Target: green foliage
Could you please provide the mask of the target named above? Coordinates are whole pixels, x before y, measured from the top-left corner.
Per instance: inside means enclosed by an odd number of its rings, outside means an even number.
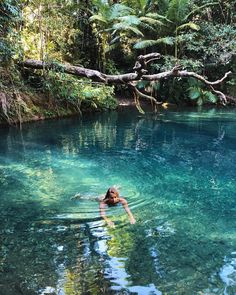
[[[18,35],[15,30],[17,25],[21,18],[19,6],[19,2],[12,0],[5,0],[0,2],[0,62],[4,63],[5,64],[9,63],[13,57],[17,52],[18,48]]]
[[[117,23],[113,25],[112,29],[115,31],[127,31],[132,32],[136,35],[139,36],[143,36],[143,34],[139,29],[134,26],[130,25],[131,24],[124,22],[120,22],[122,23]]]
[[[133,9],[125,5],[119,4],[116,4],[112,5],[112,6],[110,10],[111,14],[110,12],[110,19],[116,19],[116,18],[132,14],[133,13]]]
[[[213,2],[205,0],[131,0],[109,1],[100,0],[82,1],[36,0],[32,1],[18,0],[2,0],[0,4],[0,62],[8,65],[14,60],[24,58],[40,59],[45,61],[56,60],[99,70],[108,74],[116,74],[130,71],[130,67],[138,55],[156,51],[162,54],[163,58],[154,63],[148,65],[153,73],[169,70],[178,62],[184,69],[206,75],[211,80],[216,80],[229,70],[233,70],[234,74],[228,78],[225,91],[235,96],[236,86],[236,39],[236,26],[235,0],[229,1]],[[60,101],[73,104],[79,108],[82,103],[99,108],[107,108],[104,97],[108,97],[108,109],[113,103],[111,97],[113,92],[100,85],[69,77],[63,73],[63,68],[57,63],[53,63],[53,73],[48,74],[49,81],[44,83],[45,88]],[[159,83],[143,85],[144,81],[140,82],[137,86],[166,98],[168,93],[174,97],[195,103],[216,102],[216,97],[201,85],[194,85],[190,82],[175,79]]]
[[[200,26],[192,22],[188,22],[188,23],[183,24],[176,28],[178,29],[175,30],[179,31],[184,29],[189,28],[193,30],[199,31],[200,30]]]
[[[197,57],[203,60],[210,60],[216,62],[226,62],[235,54],[236,50],[236,42],[235,37],[236,31],[236,27],[231,25],[215,25],[209,22],[205,22],[201,24],[201,31],[202,29],[201,35],[192,34],[191,38],[187,44],[186,42],[186,49],[197,54]]]
[[[137,42],[134,46],[135,49],[145,49],[145,48],[160,44],[171,45],[175,44],[174,43],[174,38],[172,37],[162,37],[164,38],[160,38],[156,40],[145,40]]]
[[[54,98],[63,103],[67,103],[80,109],[82,105],[86,105],[96,109],[113,109],[117,107],[117,102],[114,97],[114,91],[113,87],[107,86],[103,84],[93,83],[89,81],[85,80],[80,80],[63,73],[53,71],[49,71],[45,76],[44,89]]]
[[[80,37],[80,29],[75,26],[76,20],[75,15],[70,13],[73,11],[77,13],[77,7],[71,2],[59,3],[55,0],[45,0],[41,1],[37,0],[30,3],[29,5],[25,5],[23,9],[24,21],[23,29],[21,33],[25,56],[27,57],[44,60],[45,59],[71,60],[74,47],[75,40]],[[78,58],[74,51],[74,59]]]
[[[205,104],[213,103],[213,104],[217,103],[218,99],[213,93],[207,90],[204,90],[204,88],[203,84],[195,79],[191,78],[190,80],[189,78],[188,84],[191,86],[187,89],[188,91],[188,96],[191,100],[196,101],[197,105],[200,105],[198,106]]]
[[[190,10],[190,1],[188,0],[171,0],[170,2],[169,0],[169,5],[166,16],[168,16],[166,17],[177,25],[181,24],[182,22],[185,18],[187,14]]]

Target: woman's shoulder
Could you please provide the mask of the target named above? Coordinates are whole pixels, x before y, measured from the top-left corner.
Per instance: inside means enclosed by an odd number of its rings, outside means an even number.
[[[120,199],[120,203],[123,205],[127,204],[128,203],[126,199],[122,196],[118,199]]]

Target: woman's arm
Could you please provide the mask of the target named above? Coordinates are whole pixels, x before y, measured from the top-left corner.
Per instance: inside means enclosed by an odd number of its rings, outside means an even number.
[[[130,222],[131,224],[135,224],[136,222],[135,217],[134,219],[133,215],[130,210],[128,206],[128,202],[125,200],[127,199],[121,198],[120,197],[120,201],[129,217]]]
[[[105,202],[101,201],[99,207],[100,211],[100,215],[105,221],[108,225],[108,226],[113,227],[115,226],[113,222],[107,217],[105,212],[106,210],[106,206]]]

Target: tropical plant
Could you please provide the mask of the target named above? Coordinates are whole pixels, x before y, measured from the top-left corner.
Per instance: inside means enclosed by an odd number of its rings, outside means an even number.
[[[200,82],[195,79],[190,79],[188,80],[189,88],[187,89],[188,93],[188,97],[192,100],[195,101],[197,105],[201,106],[201,105],[209,103],[213,104],[217,103],[218,99],[217,98],[213,93],[208,90],[204,89],[204,85]]]
[[[17,26],[21,19],[21,17],[20,10],[18,5],[18,1],[10,0],[5,0],[0,2],[0,62],[3,63],[9,63],[15,54],[19,53],[19,40],[18,35],[16,30]]]
[[[122,51],[125,55],[133,55],[132,46],[134,42],[141,37],[144,37],[144,34],[149,31],[155,31],[157,26],[162,25],[162,22],[149,13],[148,15],[150,1],[137,1],[139,5],[135,5],[132,8],[123,4],[115,4],[111,6],[107,4],[102,3],[99,7],[99,12],[93,15],[90,19],[94,24],[94,29],[96,32],[98,42],[100,42],[103,53],[102,58],[104,64],[108,53],[119,45]]]
[[[48,71],[45,76],[44,83],[44,89],[52,99],[56,100],[61,103],[65,105],[67,104],[73,107],[78,111],[86,107],[90,107],[96,109],[113,109],[117,106],[117,102],[114,96],[114,88],[103,84],[95,83],[85,80],[77,79],[73,77],[62,72],[57,72],[55,67],[55,71]]]
[[[181,32],[188,30],[193,30],[198,31],[200,28],[198,24],[193,21],[189,21],[189,19],[192,14],[191,10],[192,6],[189,0],[172,0],[168,2],[168,5],[161,5],[159,14],[150,14],[157,19],[159,19],[163,22],[163,26],[156,33],[156,39],[143,39],[145,40],[140,39],[134,46],[134,48],[139,49],[161,45],[168,46],[174,46],[174,55],[177,60],[178,54],[179,46],[185,41],[183,33],[181,36]]]

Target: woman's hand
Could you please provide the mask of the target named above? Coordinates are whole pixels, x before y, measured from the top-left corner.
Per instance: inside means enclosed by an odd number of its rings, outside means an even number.
[[[133,217],[130,218],[130,223],[133,224],[137,223],[136,222],[135,218]]]
[[[107,220],[107,223],[109,227],[114,228],[115,228],[115,226],[114,222],[110,221],[112,220]]]

